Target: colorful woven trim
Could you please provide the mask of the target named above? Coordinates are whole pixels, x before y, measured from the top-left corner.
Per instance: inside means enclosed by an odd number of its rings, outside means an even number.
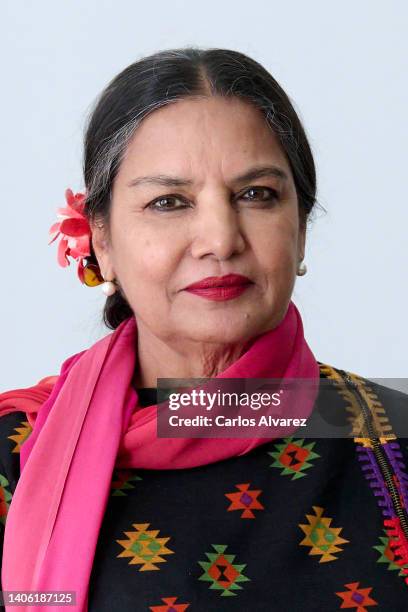
[[[361,438],[356,435],[353,439],[356,444],[357,456],[365,478],[373,492],[383,516],[383,524],[389,540],[389,545],[395,556],[394,562],[402,568],[404,580],[408,587],[408,567],[402,567],[408,564],[408,539],[403,530],[401,520],[397,515],[390,490],[385,480],[370,438]],[[346,372],[354,382],[358,384],[360,394],[371,414],[374,430],[379,433],[377,439],[388,460],[392,480],[398,493],[400,506],[408,513],[408,471],[404,462],[400,445],[393,431],[384,407],[367,380],[352,373]],[[339,393],[346,401],[346,409],[349,413],[349,420],[352,427],[351,435],[361,431],[361,425],[364,421],[364,416],[356,395],[351,388],[347,386],[339,372],[331,366],[319,363],[320,370],[325,377],[333,381]]]

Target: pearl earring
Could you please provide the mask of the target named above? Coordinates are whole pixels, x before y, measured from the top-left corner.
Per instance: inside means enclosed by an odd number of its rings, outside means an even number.
[[[297,271],[297,275],[300,276],[302,276],[306,274],[307,270],[307,265],[302,262],[301,262],[298,267]]]
[[[116,292],[116,287],[113,281],[106,281],[102,284],[101,288],[103,293],[108,297],[112,295]]]

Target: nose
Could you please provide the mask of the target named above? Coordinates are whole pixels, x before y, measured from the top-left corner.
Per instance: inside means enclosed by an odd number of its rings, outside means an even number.
[[[239,213],[231,202],[223,198],[218,198],[210,204],[207,202],[198,206],[197,212],[192,231],[192,237],[191,252],[193,257],[198,259],[207,256],[211,256],[219,260],[227,260],[232,256],[243,252],[245,248],[245,241],[241,225],[242,221]]]

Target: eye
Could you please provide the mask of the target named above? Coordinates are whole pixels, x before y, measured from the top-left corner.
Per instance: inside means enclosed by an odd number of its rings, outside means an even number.
[[[175,207],[166,205],[166,201],[167,202],[174,200],[183,201],[182,197],[175,195],[170,195],[166,196],[162,196],[148,204],[146,208],[148,208],[159,212],[163,212],[182,209],[187,207],[187,204],[180,206]]]
[[[184,209],[188,207],[188,203],[181,196],[173,194],[175,195],[166,195],[156,199],[149,203],[146,207],[157,212],[169,212]],[[242,195],[238,198],[248,201],[252,201],[271,202],[279,199],[279,194],[277,190],[267,187],[254,186],[250,188]],[[266,192],[270,194],[265,197],[256,196],[257,192]],[[183,203],[181,206],[176,206],[172,205],[176,200]],[[242,197],[246,194],[251,194],[250,197]]]
[[[248,189],[244,194],[254,194],[255,192],[255,197],[250,197],[248,198],[241,196],[240,197],[245,200],[250,201],[255,201],[259,199],[259,197],[256,197],[256,193],[263,192],[269,192],[269,196],[262,198],[261,197],[261,201],[266,202],[279,199],[279,193],[274,189],[266,187],[259,187],[255,186]]]

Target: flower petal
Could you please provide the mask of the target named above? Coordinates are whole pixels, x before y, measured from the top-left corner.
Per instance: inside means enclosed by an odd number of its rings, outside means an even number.
[[[73,191],[69,188],[65,190],[65,195],[68,206],[74,210],[80,212],[81,214],[83,213],[84,203],[87,196],[83,193],[78,192],[74,195]]]
[[[55,222],[57,223],[52,224],[49,229],[49,234],[53,234],[55,232],[59,231],[60,222]]]
[[[81,212],[74,209],[74,208],[69,207],[65,207],[63,208],[58,208],[57,211],[58,212],[57,217],[58,218],[62,220],[64,218],[79,218],[86,219],[86,218]]]
[[[90,230],[89,224],[86,219],[80,218],[73,218],[69,219],[64,219],[61,223],[60,231],[66,235],[70,236],[75,237],[88,234]]]
[[[75,247],[70,249],[70,253],[73,258],[76,259],[84,257],[89,257],[90,255],[90,253],[89,252],[85,252]]]
[[[84,285],[84,268],[83,261],[84,260],[80,259],[78,264],[77,273],[79,279]]]
[[[65,191],[65,195],[66,201],[70,207],[75,200],[75,197],[72,190],[69,188],[68,187]]]
[[[71,251],[72,254],[72,249],[75,249],[76,247],[77,242],[77,238],[73,237],[68,237],[67,240],[67,244]]]
[[[59,244],[58,249],[57,258],[59,265],[63,267],[67,267],[70,263],[67,257],[67,251],[68,249],[67,244],[67,240],[64,238],[62,238]]]
[[[60,234],[60,232],[57,232],[53,238],[48,242],[48,245],[52,244],[58,237]]]
[[[90,256],[90,235],[83,235],[85,236],[81,236],[76,239],[76,250],[80,252],[81,252],[82,256],[85,257]]]
[[[85,203],[86,196],[85,195],[81,193],[77,193],[73,202],[70,204],[73,209],[82,214],[83,214],[83,211]]]
[[[55,241],[55,239],[60,235],[59,226],[60,228],[60,223],[58,222],[51,226],[48,232],[49,235],[50,236],[48,237],[52,239],[47,243],[50,244]]]

